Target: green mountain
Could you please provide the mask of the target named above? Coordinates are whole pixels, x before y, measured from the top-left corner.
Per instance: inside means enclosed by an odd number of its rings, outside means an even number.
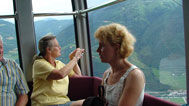
[[[16,38],[15,25],[12,23],[6,21],[0,20],[0,35],[2,35],[4,44],[5,45],[3,46],[7,48],[4,48],[4,54],[6,57],[10,57],[17,61],[19,63],[18,59],[18,55],[17,42]]]
[[[92,46],[95,62],[95,67],[100,66],[99,63],[98,55],[95,51],[98,45],[93,38],[94,33],[98,27],[102,25],[107,24],[114,22],[120,23],[127,26],[130,32],[134,34],[137,40],[135,47],[135,52],[133,56],[128,59],[132,61],[131,62],[135,64],[143,70],[146,76],[147,90],[159,90],[172,89],[172,88],[176,89],[182,87],[182,89],[185,89],[185,84],[181,85],[174,86],[171,81],[178,82],[175,80],[171,80],[175,77],[168,78],[169,83],[164,83],[160,80],[160,76],[164,75],[164,70],[159,70],[161,60],[167,57],[178,55],[176,56],[181,57],[185,57],[184,48],[184,38],[182,8],[178,3],[183,4],[179,1],[175,2],[172,0],[127,0],[127,1],[108,7],[89,13],[90,32],[91,38]],[[185,73],[185,69],[181,68],[177,73],[181,74]],[[100,70],[94,70],[101,74],[102,70],[101,65]],[[174,73],[169,67],[169,74]],[[185,79],[185,76],[181,76],[182,79]],[[184,60],[180,61],[184,64]],[[175,59],[171,61],[176,61]],[[179,67],[181,66],[176,65]]]

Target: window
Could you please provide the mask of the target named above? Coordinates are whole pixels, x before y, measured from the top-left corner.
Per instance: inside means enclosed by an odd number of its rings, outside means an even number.
[[[73,16],[71,15],[65,16],[61,15],[63,16],[48,16],[34,17],[35,30],[36,36],[36,42],[38,46],[38,42],[41,37],[49,33],[51,33],[55,35],[61,47],[61,53],[62,55],[58,59],[66,63],[69,61],[69,53],[75,49],[76,47],[75,36],[73,20]],[[56,0],[56,2],[51,0],[46,1],[33,0],[33,4],[34,12],[37,13],[45,12],[46,13],[55,13],[57,12],[62,13],[67,11],[71,12],[72,11],[71,0]],[[38,8],[38,6],[42,7],[43,8]],[[38,4],[43,4],[42,6]]]
[[[15,23],[11,23],[14,22],[14,20],[12,19],[10,19],[11,22],[1,19],[0,20],[0,34],[3,38],[4,53],[4,57],[14,60],[18,63],[19,63],[18,53],[17,42],[15,28]]]
[[[186,89],[185,56],[184,33],[183,17],[182,6],[182,1],[178,0],[159,0],[155,1],[145,0],[129,0],[107,7],[93,11],[89,13],[89,18],[92,54],[94,75],[97,76],[102,77],[103,72],[110,66],[105,63],[101,63],[100,59],[96,50],[98,46],[98,42],[94,38],[94,33],[99,26],[104,25],[115,22],[125,25],[130,31],[136,37],[137,41],[135,45],[135,51],[132,56],[128,60],[137,66],[144,72],[146,79],[146,92],[152,95],[171,101],[181,104],[185,104],[185,100],[182,98],[186,98]],[[90,7],[91,0],[87,0],[89,7]]]
[[[3,38],[4,53],[4,57],[7,58],[14,60],[18,63],[19,63],[18,51],[17,42],[15,27],[15,23],[14,18],[1,18],[0,21],[0,34]],[[13,1],[11,0],[1,0],[0,3],[0,17],[3,16],[9,15],[13,15],[14,14],[13,5]]]

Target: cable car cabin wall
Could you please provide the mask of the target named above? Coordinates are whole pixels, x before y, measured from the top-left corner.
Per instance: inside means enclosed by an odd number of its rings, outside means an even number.
[[[0,34],[4,39],[4,56],[13,60],[20,64],[30,87],[29,97],[32,90],[32,64],[33,56],[38,53],[37,49],[38,41],[41,37],[48,33],[56,34],[56,38],[60,41],[61,54],[65,54],[58,59],[66,63],[69,61],[69,52],[77,47],[85,49],[85,53],[79,64],[83,75],[90,76],[98,76],[96,77],[83,77],[76,80],[71,78],[70,90],[69,95],[72,100],[83,98],[97,94],[96,88],[101,81],[98,78],[102,76],[103,73],[107,68],[100,60],[96,51],[96,47],[98,47],[98,43],[94,39],[94,33],[99,26],[111,23],[119,23],[125,25],[135,36],[137,40],[134,53],[130,59],[134,63],[144,72],[146,79],[146,93],[151,90],[150,94],[145,94],[144,105],[149,105],[153,106],[160,105],[167,105],[165,106],[178,105],[171,102],[165,101],[168,97],[172,101],[181,104],[186,104],[189,100],[189,76],[189,11],[189,0],[44,0],[0,0]],[[80,83],[75,83],[79,81],[87,84],[85,85],[79,86]],[[74,90],[74,86],[81,89]],[[87,94],[83,93],[84,90],[88,91]],[[48,3],[47,8],[42,8]],[[159,98],[150,95],[157,95]],[[10,9],[8,13],[6,9]]]

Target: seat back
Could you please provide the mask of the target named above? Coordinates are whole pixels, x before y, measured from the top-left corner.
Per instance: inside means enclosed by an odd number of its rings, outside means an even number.
[[[82,77],[70,78],[69,91],[68,96],[69,96],[71,100],[75,100],[84,99],[90,96],[96,96],[98,93],[98,87],[101,83],[102,79],[97,77],[92,77],[84,76],[86,77]],[[167,101],[154,96],[150,95],[146,93],[145,93],[144,97],[143,106],[179,106],[178,104]]]
[[[83,76],[81,77],[74,77],[69,79],[70,82],[69,83],[68,97],[72,100],[84,99],[90,96],[97,96],[98,94],[98,86],[101,85],[101,78],[95,77]]]
[[[98,94],[98,86],[102,84],[101,83],[102,79],[98,77],[93,77],[85,76],[81,76],[83,77],[79,77],[69,78],[69,85],[68,96],[71,100],[75,100],[84,99],[90,96],[97,96]],[[155,97],[146,93],[145,93],[144,97],[143,106],[180,106],[180,105]],[[28,84],[30,91],[28,94],[29,100],[27,106],[31,106],[31,102],[30,97],[32,92],[33,86],[33,82],[31,81],[32,82],[28,82]]]
[[[146,92],[144,96],[143,106],[181,106],[179,105],[178,104],[167,101],[154,96],[147,94]]]

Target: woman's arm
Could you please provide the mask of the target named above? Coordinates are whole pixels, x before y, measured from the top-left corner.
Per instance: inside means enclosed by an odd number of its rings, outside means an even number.
[[[127,78],[125,82],[125,86],[122,94],[120,98],[118,106],[135,106],[143,89],[144,89],[145,80],[144,75],[142,71],[138,69],[134,69],[136,70],[131,71]]]
[[[75,68],[74,73],[75,71],[76,75],[81,75],[81,72],[79,66],[77,64],[78,60],[83,56],[81,55],[84,50],[82,49],[83,50],[79,49],[77,49],[75,50],[71,53],[72,57],[70,62],[62,68],[59,70],[54,69],[47,78],[49,80],[56,80],[61,79],[68,75],[71,71],[72,70]]]
[[[27,102],[28,102],[28,98],[27,94],[22,94],[18,96],[18,99],[15,106],[26,106]]]
[[[82,76],[80,68],[78,64],[76,62],[76,64],[73,69],[75,73],[75,74],[70,77],[75,77]]]
[[[71,71],[77,62],[79,60],[77,58],[73,58],[69,63],[59,70],[55,69],[51,72],[47,78],[47,80],[56,80],[61,79],[68,75]]]
[[[77,77],[82,75],[81,72],[79,65],[76,63],[73,69],[73,71],[76,73],[70,77]],[[70,53],[69,57],[71,61],[76,54],[77,49],[78,50],[81,51],[81,54],[79,55],[81,59],[82,55],[83,57],[84,49],[77,48],[76,50],[75,50],[71,53]]]

